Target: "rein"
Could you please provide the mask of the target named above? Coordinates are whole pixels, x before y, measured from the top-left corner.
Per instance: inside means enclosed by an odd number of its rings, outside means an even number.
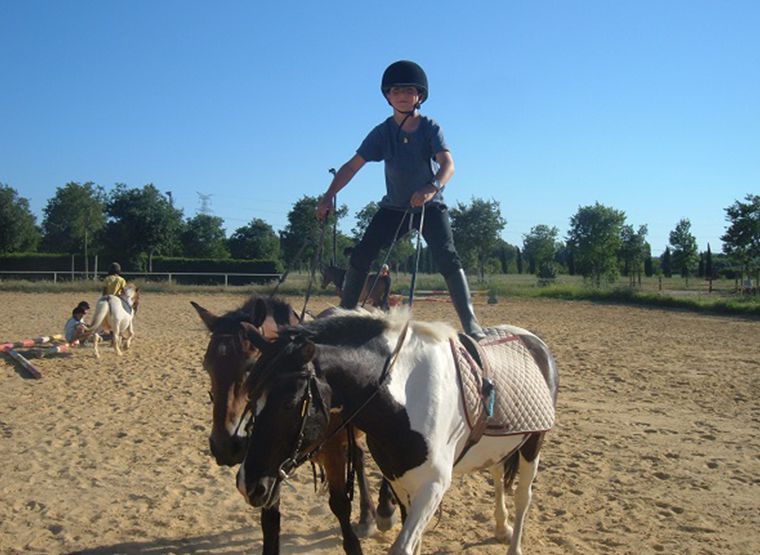
[[[414,298],[414,293],[418,271],[421,252],[421,242],[423,230],[425,214],[425,204],[422,204],[420,223],[417,238],[415,265],[411,279],[409,301],[410,308],[412,307]]]
[[[410,211],[408,208],[400,220],[391,243],[387,251],[382,264],[384,265],[388,262],[391,253],[397,242],[399,233],[406,216],[410,214],[410,223],[411,219]],[[367,295],[361,305],[362,309],[371,296],[381,276],[379,271],[378,271],[369,290]]]
[[[324,446],[328,442],[339,433],[349,426],[355,418],[379,393],[381,388],[389,376],[391,371],[397,360],[407,334],[410,322],[408,320],[404,326],[394,349],[386,359],[377,386],[367,399],[346,418],[341,423],[337,428],[313,447],[300,455],[295,451],[293,456],[286,460],[280,467],[281,470],[286,462],[291,462],[288,472],[296,468],[315,456]],[[301,428],[303,432],[305,417],[302,416]],[[315,374],[309,378],[316,380]],[[288,477],[286,472],[284,480]]]

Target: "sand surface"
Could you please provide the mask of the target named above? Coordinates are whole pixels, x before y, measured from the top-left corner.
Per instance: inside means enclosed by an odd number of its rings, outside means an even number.
[[[582,554],[752,554],[760,552],[760,322],[736,318],[578,302],[501,299],[497,305],[476,305],[484,324],[512,323],[538,332],[554,351],[562,372],[557,424],[545,445],[523,543],[525,555]],[[234,486],[234,469],[217,467],[206,449],[211,413],[201,361],[208,335],[188,302],[193,299],[216,313],[241,305],[245,294],[147,294],[143,294],[132,349],[120,358],[107,346],[100,361],[85,347],[67,358],[36,359],[44,378],[34,381],[2,354],[0,361],[0,553],[164,554],[215,554],[259,553],[261,542],[257,511],[246,505]],[[445,498],[441,518],[424,536],[423,554],[503,554],[507,549],[493,540],[492,491],[485,474],[475,474],[456,481]],[[314,493],[308,464],[295,476],[295,492],[284,487],[282,553],[341,554],[339,530],[324,497]],[[60,332],[72,308],[81,298],[72,294],[28,294],[0,292],[0,341]],[[416,302],[416,319],[455,321],[452,305],[442,302]],[[363,541],[365,554],[385,554],[399,527]],[[326,307],[331,299],[321,297],[309,303],[314,312]],[[379,475],[374,471],[371,484],[376,492]]]

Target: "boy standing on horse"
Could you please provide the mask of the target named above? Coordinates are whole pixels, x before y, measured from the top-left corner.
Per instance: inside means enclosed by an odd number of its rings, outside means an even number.
[[[355,308],[370,267],[380,250],[391,245],[396,230],[400,228],[399,239],[413,227],[419,231],[422,211],[424,205],[424,224],[421,232],[445,280],[453,303],[465,333],[479,339],[484,335],[475,315],[465,274],[453,241],[448,210],[441,193],[454,172],[454,163],[440,127],[435,121],[419,113],[420,106],[428,97],[428,81],[425,73],[419,65],[411,61],[402,60],[391,64],[382,75],[381,92],[393,109],[393,114],[369,133],[353,157],[339,169],[317,207],[317,218],[324,219],[330,211],[334,197],[368,161],[385,161],[386,194],[379,203],[380,207],[351,255],[341,297],[341,308]]]
[[[107,295],[113,295],[117,296],[120,295],[126,285],[126,280],[120,275],[121,271],[119,263],[113,262],[109,267],[108,275],[104,278],[102,295],[106,296]]]

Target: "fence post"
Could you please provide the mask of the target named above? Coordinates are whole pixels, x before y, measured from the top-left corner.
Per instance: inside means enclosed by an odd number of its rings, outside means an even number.
[[[168,284],[171,285],[172,281],[172,274],[170,273],[168,273]]]
[[[54,283],[57,283],[57,272],[54,271],[53,274],[54,279]]]
[[[227,288],[228,286],[228,274],[225,273],[224,276],[224,287]]]

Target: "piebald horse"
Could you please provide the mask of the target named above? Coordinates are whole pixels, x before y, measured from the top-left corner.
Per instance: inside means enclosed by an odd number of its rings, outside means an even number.
[[[250,338],[269,340],[276,338],[281,327],[300,321],[290,305],[281,299],[254,295],[241,307],[218,317],[195,302],[190,301],[211,334],[203,364],[211,379],[210,395],[213,405],[213,424],[209,439],[210,449],[218,465],[233,466],[241,463],[245,452],[245,435],[250,416],[245,410],[248,403],[248,392],[243,386],[260,355],[261,346]],[[350,555],[360,555],[362,551],[358,537],[350,522],[351,503],[347,492],[346,471],[348,451],[348,437],[345,432],[336,435],[314,460],[324,468],[329,490],[330,506],[340,523],[345,551]],[[363,466],[363,453],[353,437],[351,442],[353,461],[359,487],[361,513],[357,531],[362,535],[370,535],[375,529],[375,511],[371,504]],[[261,524],[263,536],[262,554],[271,555],[279,554],[280,511],[278,503],[272,503],[261,510]]]
[[[92,321],[89,327],[95,332],[93,338],[94,350],[96,357],[100,357],[99,347],[100,337],[99,332],[111,330],[112,334],[112,345],[118,355],[122,355],[122,340],[124,349],[129,349],[134,335],[134,318],[139,305],[139,288],[132,283],[127,283],[122,292],[119,296],[111,295],[106,295],[100,298],[96,305]]]
[[[314,450],[318,450],[329,429],[330,411],[339,407],[352,424],[366,433],[369,450],[400,501],[404,525],[388,553],[410,555],[420,550],[422,534],[435,513],[455,474],[490,468],[496,488],[495,531],[497,539],[510,543],[508,554],[521,555],[521,537],[539,461],[539,453],[546,430],[497,436],[484,435],[472,445],[452,349],[455,331],[447,325],[411,322],[401,313],[365,315],[347,311],[333,317],[282,330],[278,339],[271,343],[254,336],[250,338],[263,352],[246,385],[255,417],[244,460],[237,475],[238,489],[250,505],[267,508],[278,503],[281,482]],[[559,374],[550,351],[540,338],[521,328],[508,327],[512,335],[538,364],[536,384],[543,390],[553,419]],[[508,525],[503,493],[518,476],[514,529]]]

